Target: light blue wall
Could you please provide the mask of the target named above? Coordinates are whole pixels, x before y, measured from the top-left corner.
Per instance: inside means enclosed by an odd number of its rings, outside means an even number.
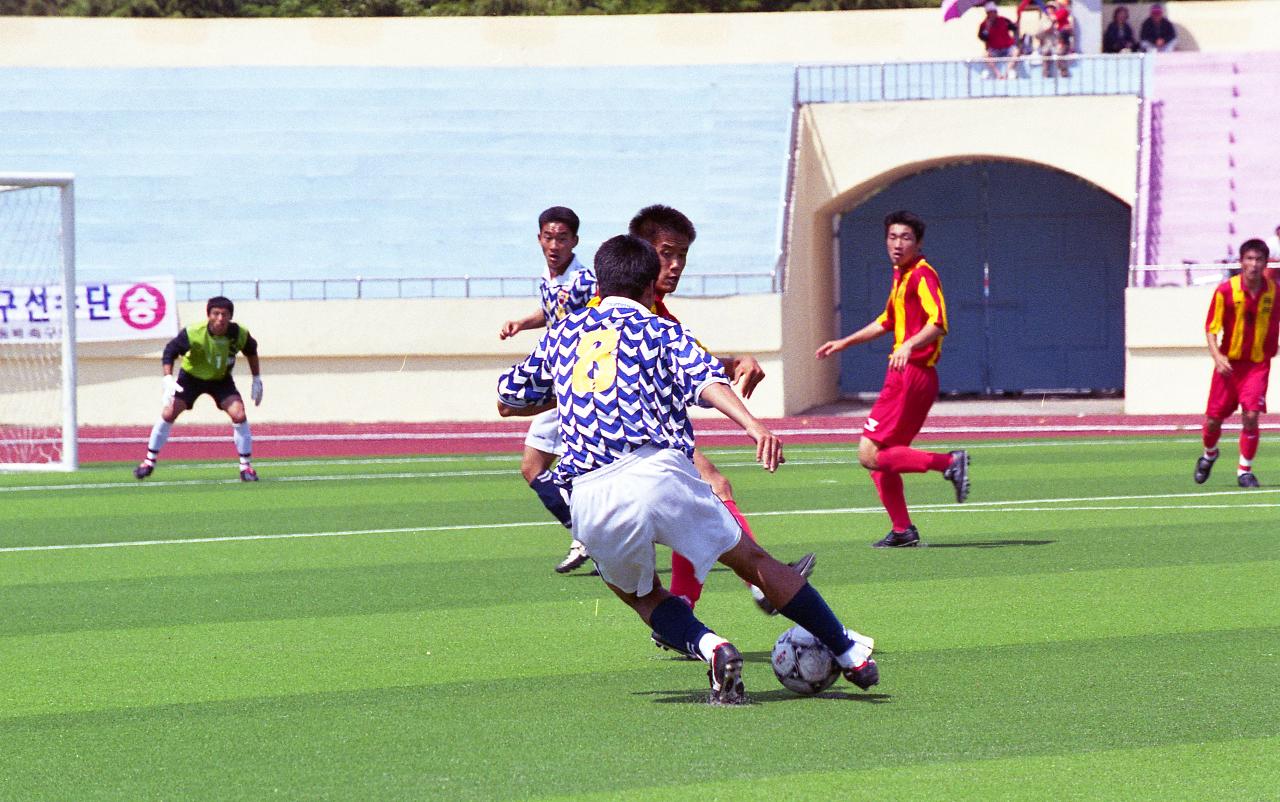
[[[452,69],[386,68],[0,69],[0,170],[74,172],[77,177],[79,263],[84,277],[107,278],[173,273],[181,280],[374,276],[519,275],[539,270],[535,217],[546,205],[570,205],[584,219],[579,255],[588,259],[600,241],[622,230],[634,210],[653,202],[670,203],[688,213],[700,230],[689,272],[769,271],[775,261],[791,97],[790,65],[641,68]]]

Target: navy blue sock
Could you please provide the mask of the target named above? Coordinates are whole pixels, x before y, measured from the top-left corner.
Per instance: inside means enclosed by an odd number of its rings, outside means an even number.
[[[667,643],[678,646],[683,645],[687,653],[701,657],[697,645],[704,635],[712,632],[697,618],[690,607],[678,597],[671,596],[658,605],[651,614],[650,623],[653,630]]]
[[[565,500],[560,488],[551,480],[551,471],[545,471],[529,483],[532,488],[549,512],[567,528],[572,528],[570,505]]]
[[[803,627],[814,635],[835,655],[844,654],[854,643],[847,635],[844,627],[831,610],[819,592],[806,582],[789,603],[779,610],[782,615]]]

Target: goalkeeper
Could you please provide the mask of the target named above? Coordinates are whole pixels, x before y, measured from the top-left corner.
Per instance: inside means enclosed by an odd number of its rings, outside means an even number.
[[[168,439],[173,423],[181,413],[191,408],[200,395],[207,393],[232,421],[234,440],[239,457],[239,474],[242,481],[251,482],[258,481],[258,476],[251,464],[251,434],[243,401],[231,375],[238,352],[247,358],[252,375],[251,396],[256,406],[260,404],[263,394],[257,343],[245,328],[232,321],[235,306],[227,297],[215,296],[206,303],[207,320],[185,328],[165,346],[162,359],[164,404],[160,418],[151,431],[146,458],[134,469],[134,476],[141,481],[152,474],[160,451]],[[182,359],[180,371],[174,376],[174,363],[180,355]]]

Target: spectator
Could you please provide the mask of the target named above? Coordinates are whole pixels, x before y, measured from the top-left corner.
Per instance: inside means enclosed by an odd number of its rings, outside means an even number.
[[[1129,22],[1129,12],[1127,7],[1117,6],[1114,12],[1112,21],[1105,30],[1103,38],[1103,53],[1113,53],[1137,52],[1140,48],[1133,29]]]
[[[1151,6],[1148,18],[1143,22],[1140,28],[1140,46],[1146,52],[1171,52],[1176,49],[1177,41],[1176,31],[1172,23],[1165,17],[1163,6],[1158,3]]]
[[[1050,77],[1056,67],[1062,77],[1069,77],[1069,62],[1065,57],[1074,51],[1074,27],[1068,0],[1050,0],[1046,4],[1046,10],[1041,29],[1037,35],[1040,53],[1044,60],[1044,77]]]
[[[1016,55],[1015,50],[1017,43],[1017,30],[1013,22],[998,14],[996,3],[989,0],[984,6],[986,15],[978,30],[978,38],[985,43],[990,73],[993,78],[1003,79],[1009,76],[1009,61],[1003,61]]]

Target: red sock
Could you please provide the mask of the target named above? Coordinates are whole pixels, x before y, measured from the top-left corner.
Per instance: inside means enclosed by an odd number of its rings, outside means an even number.
[[[1259,446],[1260,438],[1260,434],[1257,430],[1250,432],[1246,430],[1242,430],[1239,441],[1239,450],[1241,458],[1250,462],[1255,458]]]
[[[754,542],[758,542],[753,533],[747,521],[738,508],[735,501],[731,499],[723,502],[725,506],[730,512],[738,523],[747,537]]]
[[[1221,426],[1212,426],[1206,422],[1202,427],[1202,442],[1206,450],[1214,450],[1219,440],[1221,433]]]
[[[740,526],[745,536],[753,542],[758,542],[753,533],[747,521],[738,508],[735,501],[732,499],[722,501],[727,509],[728,509]],[[749,588],[751,583],[743,581]]]
[[[881,471],[893,473],[922,473],[930,470],[942,472],[951,466],[951,454],[922,451],[903,446],[894,446],[878,451],[877,462]]]
[[[907,507],[903,490],[903,482],[900,474],[878,470],[870,472],[882,503],[890,518],[893,531],[904,531],[911,526],[911,520]]]
[[[701,594],[703,585],[697,580],[693,564],[687,559],[673,551],[672,556],[672,568],[669,591],[676,596],[683,597],[689,604],[691,608],[695,606]]]
[[[673,551],[672,556],[672,571],[669,591],[674,595],[683,597],[689,602],[691,609],[695,606],[701,595],[703,584],[697,581],[693,565],[690,561]],[[723,502],[725,506],[740,526],[744,534],[755,543],[756,539],[747,521],[738,508],[735,501],[731,499]]]

